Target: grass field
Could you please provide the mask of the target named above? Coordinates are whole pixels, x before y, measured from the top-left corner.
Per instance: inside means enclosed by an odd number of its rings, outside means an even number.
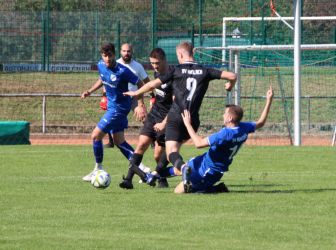
[[[136,178],[134,190],[122,190],[118,186],[122,174],[126,173],[127,162],[116,149],[105,150],[105,167],[112,177],[112,182],[109,188],[102,190],[95,189],[89,184],[81,181],[81,177],[89,171],[93,165],[92,151],[90,146],[1,146],[0,151],[0,249],[244,249],[336,249],[336,243],[336,200],[336,152],[334,147],[244,147],[238,155],[231,167],[231,171],[224,175],[223,179],[230,189],[230,193],[214,195],[175,195],[172,190],[180,178],[170,179],[170,189],[151,188],[143,184],[138,184]],[[186,145],[182,151],[183,157],[188,158],[202,152]],[[144,158],[145,165],[153,166],[151,151]]]

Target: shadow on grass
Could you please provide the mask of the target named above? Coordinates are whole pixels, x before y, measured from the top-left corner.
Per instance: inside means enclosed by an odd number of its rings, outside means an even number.
[[[331,188],[307,189],[299,189],[281,190],[242,190],[232,190],[229,186],[230,192],[231,193],[270,193],[277,193],[275,194],[281,193],[285,194],[292,193],[296,193],[300,192],[305,193],[312,193],[331,192],[335,192],[336,190],[336,189]]]
[[[234,187],[260,187],[258,188],[267,187],[274,187],[287,186],[289,185],[281,184],[242,184],[238,185],[232,184],[233,185],[229,185],[227,186]]]
[[[331,192],[335,192],[336,188],[328,188],[308,189],[291,189],[283,190],[279,189],[267,190],[260,190],[263,188],[267,188],[272,187],[270,188],[283,187],[287,186],[289,185],[281,184],[257,184],[253,185],[253,184],[242,185],[238,185],[232,184],[234,185],[228,185],[229,193],[247,193],[254,194],[252,193],[279,194],[285,194],[300,193],[298,192],[305,193],[312,193]],[[234,188],[249,188],[249,190],[237,190]],[[202,194],[216,194],[214,195],[220,194],[224,194],[222,193],[205,193],[199,192]]]

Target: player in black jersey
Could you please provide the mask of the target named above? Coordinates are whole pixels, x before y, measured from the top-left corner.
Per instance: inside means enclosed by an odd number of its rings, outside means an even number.
[[[172,103],[173,98],[172,93],[172,81],[166,81],[165,83],[154,89],[155,97],[155,102],[152,107],[150,112],[147,116],[140,134],[138,143],[134,153],[130,161],[130,168],[126,177],[123,177],[122,182],[118,185],[122,188],[131,189],[133,188],[132,179],[134,175],[132,168],[136,167],[137,168],[141,162],[145,152],[154,140],[156,143],[154,151],[154,157],[158,165],[156,169],[160,171],[161,168],[165,168],[168,164],[167,157],[165,153],[165,130],[167,119],[167,115]],[[150,62],[155,72],[154,77],[156,78],[169,71],[169,65],[167,64],[165,52],[160,48],[154,48],[150,54]],[[168,187],[168,183],[165,177],[164,178],[159,179],[159,187]],[[147,178],[144,174],[142,177]]]
[[[169,81],[173,81],[173,93],[175,97],[174,101],[170,110],[168,113],[166,129],[166,153],[170,162],[174,165],[174,173],[160,173],[165,176],[181,175],[181,168],[184,164],[183,157],[178,153],[183,142],[190,138],[187,130],[185,126],[181,115],[185,109],[189,111],[191,115],[191,124],[196,132],[200,124],[199,117],[199,111],[204,96],[207,90],[210,81],[216,79],[225,79],[229,81],[224,84],[226,90],[229,91],[233,88],[236,81],[236,76],[233,72],[222,71],[205,67],[196,63],[193,57],[193,47],[191,43],[187,42],[181,42],[176,48],[177,57],[180,64],[174,67],[166,74],[160,76],[156,79],[149,82],[135,92],[130,91],[123,94],[131,96],[137,96],[150,91],[165,82]]]

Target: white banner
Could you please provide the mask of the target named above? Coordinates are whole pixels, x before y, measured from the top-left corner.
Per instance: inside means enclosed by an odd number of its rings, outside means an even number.
[[[93,70],[91,64],[70,64],[67,63],[63,64],[50,64],[49,67],[49,72],[83,72],[89,71]],[[3,71],[6,72],[22,72],[27,71],[31,72],[42,71],[42,64],[20,64],[12,63],[6,64],[7,63],[3,64]]]

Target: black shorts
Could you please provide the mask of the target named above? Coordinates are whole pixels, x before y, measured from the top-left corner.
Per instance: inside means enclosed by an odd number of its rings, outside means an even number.
[[[169,112],[167,121],[166,130],[166,141],[176,141],[181,143],[182,142],[191,138],[184,124],[181,114],[177,114],[170,112]],[[191,124],[195,131],[197,131],[199,127],[200,123],[198,115],[197,117],[192,117],[191,120]]]
[[[161,119],[157,118],[150,113],[149,113],[140,132],[140,135],[144,135],[149,137],[156,141],[157,141],[158,145],[164,147],[165,145],[165,131],[160,132],[156,132],[153,127],[157,123],[162,122],[163,119]]]

